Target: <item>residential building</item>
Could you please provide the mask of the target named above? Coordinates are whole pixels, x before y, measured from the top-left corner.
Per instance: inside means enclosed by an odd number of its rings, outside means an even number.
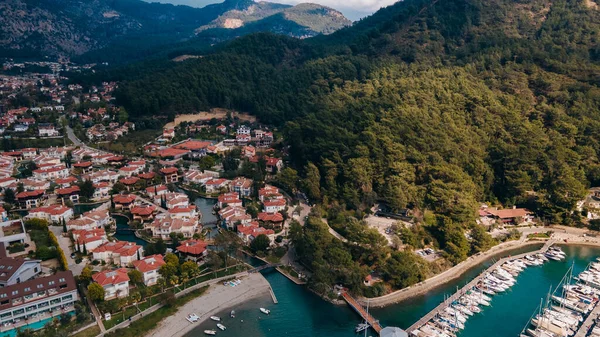
[[[242,205],[242,201],[239,197],[239,194],[236,192],[230,192],[219,195],[217,204],[219,208],[224,208],[226,205],[230,206],[234,206],[241,207]]]
[[[263,211],[267,213],[274,213],[279,212],[284,210],[286,206],[286,202],[285,199],[270,199],[272,200],[267,200],[263,201]]]
[[[45,190],[36,190],[32,191],[27,191],[21,192],[16,195],[16,198],[20,206],[21,207],[27,209],[38,207],[40,205],[45,193]]]
[[[54,180],[60,178],[67,178],[70,174],[69,170],[63,165],[54,165],[56,166],[51,166],[33,170],[33,178],[39,180]]]
[[[220,192],[220,191],[228,189],[228,187],[231,182],[230,180],[221,178],[215,178],[208,180],[205,184],[206,192],[210,194]]]
[[[143,247],[131,242],[123,241],[115,241],[111,242],[107,242],[97,247],[93,252],[93,259],[110,263],[124,267],[128,266],[135,261],[141,259],[143,256]]]
[[[23,244],[27,238],[25,231],[24,225],[22,220],[10,220],[8,221],[0,222],[0,242],[4,244],[4,247],[8,247],[12,244],[18,243]]]
[[[242,197],[249,197],[253,194],[252,193],[253,180],[243,177],[237,177],[231,182],[230,187],[231,190],[237,193]]]
[[[8,257],[0,257],[0,287],[5,287],[24,282],[29,280],[39,275],[42,271],[41,264],[41,260],[23,259],[16,259]]]
[[[141,205],[139,206],[135,206],[130,209],[134,221],[144,222],[151,221],[154,217],[154,215],[157,209],[156,206],[152,205]]]
[[[238,234],[244,243],[248,244],[252,241],[259,235],[264,234],[270,239],[271,243],[273,243],[275,236],[275,232],[271,229],[267,229],[259,226],[255,221],[251,223],[246,225],[242,224],[237,226],[237,230]]]
[[[92,275],[93,281],[97,283],[103,287],[105,293],[104,300],[108,300],[116,298],[123,298],[129,296],[129,281],[128,270],[124,268],[108,271],[103,271]]]
[[[52,223],[60,223],[63,221],[67,222],[74,217],[73,209],[62,205],[55,205],[43,206],[34,208],[29,210],[28,215],[24,217],[27,219],[35,218],[44,219]]]
[[[87,253],[92,253],[96,248],[105,243],[108,242],[107,236],[104,228],[97,228],[89,230],[72,230],[73,239],[75,240],[75,248],[83,252],[84,246]]]
[[[207,255],[208,251],[207,252],[208,243],[200,240],[189,239],[191,240],[182,241],[177,248],[177,250],[181,256],[183,256],[187,260],[198,262],[200,261]]]
[[[77,186],[69,186],[71,187],[62,188],[58,188],[54,191],[58,199],[62,200],[63,204],[67,201],[70,201],[74,203],[78,203],[79,201],[80,188]]]
[[[82,214],[79,218],[71,220],[67,223],[67,230],[91,230],[97,228],[103,228],[108,225],[110,225],[113,221],[107,209],[95,209]]]
[[[162,174],[164,178],[164,182],[167,184],[171,183],[175,183],[179,181],[178,169],[175,167],[166,167],[168,168],[164,168],[160,169],[160,173]]]
[[[26,324],[29,318],[31,322],[33,318],[38,320],[50,318],[65,313],[69,313],[75,311],[74,304],[78,299],[77,289],[75,280],[71,271],[61,271],[51,275],[40,278],[35,278],[30,280],[5,287],[0,289],[0,324],[16,328]]]
[[[166,240],[170,239],[170,233],[181,233],[185,238],[190,238],[201,228],[199,225],[198,218],[189,218],[177,217],[171,213],[166,214],[162,213],[157,215],[152,223],[145,225],[145,229],[150,230],[153,237],[161,238]]]
[[[118,195],[114,195],[112,199],[116,209],[126,209],[124,208],[131,209],[134,205],[134,203],[136,199],[136,196],[132,194],[120,194]]]
[[[147,286],[151,286],[156,284],[158,279],[161,276],[158,272],[161,266],[165,264],[165,262],[162,255],[157,254],[148,256],[141,260],[132,262],[135,268],[142,273],[143,277],[144,284]]]

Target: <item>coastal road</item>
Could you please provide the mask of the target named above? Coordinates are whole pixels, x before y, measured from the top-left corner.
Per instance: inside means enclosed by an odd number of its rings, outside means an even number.
[[[77,264],[71,256],[72,252],[70,246],[71,243],[69,238],[63,236],[62,226],[49,226],[50,230],[53,232],[57,239],[60,247],[63,251],[68,264],[68,268],[72,271],[74,276],[80,275],[84,267],[84,263]]]

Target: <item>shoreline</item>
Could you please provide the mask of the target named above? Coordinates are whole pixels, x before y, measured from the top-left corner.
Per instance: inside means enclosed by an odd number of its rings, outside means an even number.
[[[371,298],[361,297],[357,299],[360,304],[366,306],[367,304],[371,307],[380,308],[399,303],[408,299],[422,295],[428,291],[434,289],[460,277],[466,272],[480,264],[492,256],[501,254],[511,250],[519,249],[535,245],[543,245],[546,240],[529,240],[527,241],[516,241],[506,242],[493,247],[486,252],[471,256],[464,261],[441,273],[433,276],[423,281],[413,285],[379,297]],[[600,242],[596,244],[594,245],[600,245]]]
[[[217,312],[243,303],[258,297],[265,295],[269,296],[270,285],[261,273],[254,273],[247,276],[241,277],[242,283],[235,287],[225,286],[220,283],[211,285],[205,294],[187,303],[183,306],[174,314],[162,320],[156,328],[146,334],[149,337],[182,336],[195,329],[202,323],[206,321]],[[195,323],[191,323],[185,318],[192,313],[196,314],[201,318]]]

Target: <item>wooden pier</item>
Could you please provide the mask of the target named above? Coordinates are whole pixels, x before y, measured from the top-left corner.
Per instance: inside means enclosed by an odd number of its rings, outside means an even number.
[[[382,328],[378,320],[377,320],[370,314],[350,295],[347,292],[343,291],[342,296],[347,303],[379,334]]]
[[[552,240],[548,240],[544,246],[539,250],[525,253],[514,256],[503,258],[499,260],[455,293],[419,320],[409,327],[406,331],[409,335],[414,335],[411,333],[424,325],[437,315],[442,312],[451,304],[459,299],[463,295],[477,285],[478,282],[487,274],[499,266],[505,263],[505,262],[521,258],[527,255],[540,253],[544,253],[556,241]]]

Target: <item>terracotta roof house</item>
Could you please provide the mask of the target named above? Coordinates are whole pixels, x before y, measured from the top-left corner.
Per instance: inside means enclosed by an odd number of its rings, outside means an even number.
[[[164,168],[160,169],[160,172],[163,176],[166,184],[179,182],[177,181],[179,180],[178,169],[175,167],[166,167],[168,168]]]
[[[132,213],[134,221],[138,221],[142,222],[151,221],[154,217],[154,215],[157,209],[156,206],[152,205],[145,205],[141,206],[135,206],[130,209],[131,214]]]
[[[60,223],[63,221],[68,221],[73,218],[74,214],[72,209],[68,207],[60,205],[56,205],[44,206],[30,209],[28,214],[25,218],[29,219],[32,218],[37,218],[44,219],[52,223]]]
[[[127,297],[129,294],[129,282],[130,280],[127,274],[128,270],[124,268],[114,270],[110,271],[103,271],[92,275],[93,281],[101,285],[104,289],[105,293],[104,300],[110,300],[110,299]]]
[[[151,286],[156,284],[158,279],[160,275],[158,272],[161,266],[165,264],[164,260],[162,255],[157,254],[148,256],[141,260],[132,262],[135,268],[142,273],[143,277],[144,284],[147,286]]]
[[[486,209],[480,210],[480,217],[482,212],[486,214],[486,216],[490,216],[501,221],[502,223],[507,224],[513,224],[517,225],[521,223],[533,221],[533,213],[526,209],[522,208],[514,208],[510,209],[503,209],[499,210],[495,209]]]
[[[123,241],[116,241],[112,242],[107,242],[99,246],[93,251],[93,260],[105,261],[107,263],[112,263],[124,267],[143,257],[143,247],[131,242]]]
[[[180,246],[177,247],[177,251],[184,257],[189,260],[196,262],[202,260],[207,253],[207,249],[208,243],[201,240],[195,240],[192,239],[181,242]]]
[[[242,205],[242,201],[239,197],[239,194],[236,192],[229,192],[219,195],[218,200],[218,207],[223,209],[224,205],[236,206],[241,207]]]
[[[114,205],[115,203],[115,208],[119,209],[124,208],[132,208],[136,199],[136,196],[131,194],[118,194],[120,195],[116,195],[112,198]]]
[[[70,187],[60,188],[56,189],[55,191],[56,197],[62,199],[63,203],[68,200],[74,203],[78,203],[79,201],[80,188],[77,186],[68,186]]]
[[[94,251],[96,248],[104,243],[108,242],[107,236],[105,231],[102,227],[89,230],[72,230],[73,237],[75,241],[76,246],[75,248],[83,252],[83,247],[85,246],[86,251],[90,253]]]

